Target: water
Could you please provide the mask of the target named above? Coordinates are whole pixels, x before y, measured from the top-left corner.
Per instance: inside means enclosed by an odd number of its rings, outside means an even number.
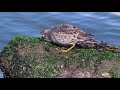
[[[23,35],[24,36],[30,36],[39,37],[40,30],[44,29],[45,28],[51,28],[58,24],[65,23],[73,24],[74,25],[81,28],[87,32],[93,34],[95,39],[99,42],[102,40],[111,44],[120,46],[120,40],[119,42],[120,36],[120,12],[0,12],[0,52],[2,51],[3,47],[5,47],[9,41],[10,40],[14,37]],[[0,76],[2,79],[2,72],[0,72]]]

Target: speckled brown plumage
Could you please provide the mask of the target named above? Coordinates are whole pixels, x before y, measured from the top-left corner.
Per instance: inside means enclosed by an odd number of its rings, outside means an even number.
[[[58,44],[67,45],[71,45],[76,44],[80,43],[79,44],[84,41],[88,41],[92,43],[93,42],[95,42],[95,40],[88,34],[84,31],[72,25],[68,24],[61,24],[54,27],[54,28],[50,30],[51,29],[46,29],[41,32],[41,37],[48,40]]]

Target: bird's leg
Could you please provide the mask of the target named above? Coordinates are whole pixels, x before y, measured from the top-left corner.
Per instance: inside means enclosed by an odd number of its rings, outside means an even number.
[[[72,44],[72,46],[66,50],[60,50],[63,52],[67,52],[71,50],[71,49],[75,47],[75,44]]]

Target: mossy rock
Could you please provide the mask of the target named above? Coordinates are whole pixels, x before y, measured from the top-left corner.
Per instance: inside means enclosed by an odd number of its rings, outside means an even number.
[[[75,47],[70,51],[66,53],[62,52],[61,49],[64,48],[60,46],[41,39],[41,38],[34,37],[18,36],[14,38],[8,43],[8,45],[2,50],[2,54],[0,62],[0,67],[4,73],[4,77],[7,78],[83,78],[81,77],[86,78],[88,77],[93,78],[103,78],[102,73],[106,72],[110,74],[112,78],[119,78],[120,76],[120,53],[115,53],[108,51],[102,51],[102,52],[95,49],[87,49]]]

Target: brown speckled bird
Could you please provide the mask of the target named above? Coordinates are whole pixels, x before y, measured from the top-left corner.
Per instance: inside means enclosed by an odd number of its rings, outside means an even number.
[[[89,42],[94,44],[95,43],[97,42],[90,36],[91,35],[78,28],[72,25],[68,24],[61,24],[56,26],[52,29],[45,29],[39,34],[41,34],[41,38],[46,39],[55,43],[63,45],[71,45],[71,46],[70,48],[66,50],[62,50],[63,52],[67,52],[73,48],[76,44],[81,44],[83,42]]]

